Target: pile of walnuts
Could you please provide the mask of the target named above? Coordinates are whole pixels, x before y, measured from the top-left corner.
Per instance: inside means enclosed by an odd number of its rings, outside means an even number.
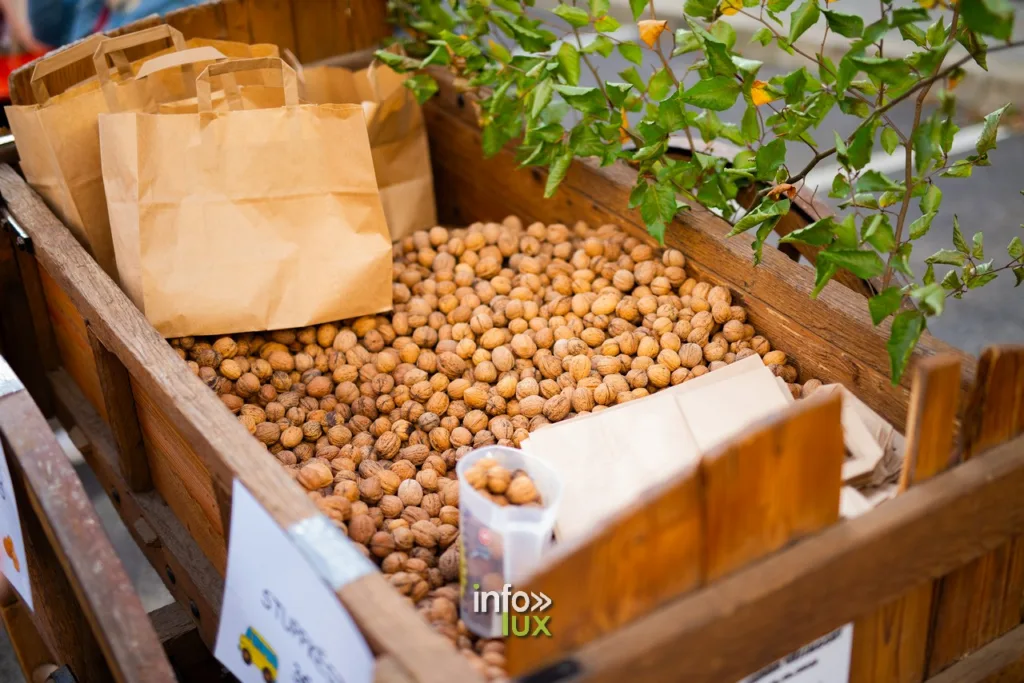
[[[504,678],[504,643],[471,637],[458,615],[459,494],[455,471],[457,460],[474,448],[492,444],[518,447],[530,433],[548,424],[646,396],[755,354],[800,397],[796,368],[748,323],[745,308],[734,304],[730,290],[688,277],[682,252],[656,249],[613,226],[523,224],[511,216],[500,223],[475,224],[459,231],[438,227],[412,235],[394,244],[393,313],[312,327],[209,339],[179,338],[170,343],[244,425],[306,490],[311,499],[379,566],[393,584],[490,679]]]

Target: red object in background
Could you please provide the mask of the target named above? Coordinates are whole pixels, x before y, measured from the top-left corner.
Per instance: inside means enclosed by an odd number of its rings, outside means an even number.
[[[11,73],[18,68],[28,63],[41,56],[46,53],[27,53],[16,55],[0,55],[0,99],[9,100],[9,78]]]

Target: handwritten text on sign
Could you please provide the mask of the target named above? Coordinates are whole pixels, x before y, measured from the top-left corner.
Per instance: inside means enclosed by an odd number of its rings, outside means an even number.
[[[231,526],[224,601],[214,654],[242,683],[285,681],[291,683],[370,683],[373,678],[374,659],[365,641],[331,589],[323,582],[286,534],[237,479],[233,487]]]
[[[2,552],[0,552],[0,572],[12,585],[23,601],[30,609],[34,609],[22,532],[17,503],[12,486],[11,474],[1,445],[0,448],[0,539],[2,539]]]

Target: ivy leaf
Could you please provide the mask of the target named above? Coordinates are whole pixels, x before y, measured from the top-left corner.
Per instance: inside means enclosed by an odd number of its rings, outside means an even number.
[[[573,152],[567,148],[560,155],[555,158],[550,167],[544,193],[544,198],[549,198],[553,196],[566,175],[573,158]]]
[[[671,54],[673,57],[692,52],[701,49],[702,45],[698,36],[692,31],[681,29],[677,29],[674,35],[674,40],[675,46]]]
[[[561,74],[570,85],[574,86],[578,85],[580,73],[580,55],[576,48],[571,44],[567,42],[563,42],[560,47],[557,56]]]
[[[877,326],[888,317],[898,310],[902,302],[902,292],[900,287],[892,286],[869,299],[868,304],[873,324]]]
[[[656,102],[660,102],[666,99],[672,91],[673,83],[672,73],[666,68],[662,68],[653,75],[648,84],[648,93],[652,100]]]
[[[856,190],[859,192],[877,192],[891,190],[899,190],[903,188],[902,184],[898,183],[876,170],[868,170],[862,174],[856,183]]]
[[[602,17],[608,13],[610,9],[610,0],[589,0],[589,7],[591,16]]]
[[[974,163],[966,159],[962,159],[957,161],[950,167],[941,174],[941,177],[958,178],[963,178],[970,177],[973,171]]]
[[[837,269],[835,265],[828,261],[818,258],[815,264],[816,273],[815,282],[815,286],[810,296],[815,300],[820,293],[836,273]]]
[[[921,287],[918,287],[911,290],[910,295],[924,309],[927,315],[933,315],[937,316],[942,314],[944,307],[946,292],[942,285],[934,282]]]
[[[561,18],[571,25],[578,28],[589,25],[589,15],[585,10],[570,5],[560,4],[552,11],[555,15]]]
[[[983,156],[988,152],[996,148],[996,142],[999,122],[1003,114],[1010,105],[1008,104],[986,116],[984,120],[983,130],[976,144],[976,149],[979,156]]]
[[[1019,286],[1024,280],[1024,267],[1017,267],[1012,269],[1012,271],[1016,279],[1015,287]]]
[[[927,21],[930,17],[928,11],[922,7],[900,7],[892,11],[891,18],[891,27],[897,27],[914,22],[923,21]]]
[[[682,94],[683,101],[692,105],[716,111],[724,111],[730,108],[735,102],[741,90],[741,85],[735,80],[725,76],[715,76],[706,80],[701,80]]]
[[[794,42],[804,33],[817,22],[820,16],[820,10],[816,0],[807,0],[791,14],[791,24],[788,39],[790,43]]]
[[[881,145],[886,152],[891,155],[899,143],[899,138],[895,130],[887,126],[883,130],[881,136]]]
[[[827,10],[821,10],[826,18],[827,24],[832,31],[847,38],[859,38],[863,32],[864,27],[863,20],[860,16],[848,14]]]
[[[758,118],[755,106],[748,106],[745,111],[741,121],[741,131],[747,142],[755,142],[760,138],[761,132],[760,124]]]
[[[647,8],[648,4],[648,0],[629,0],[629,4],[632,14],[633,21],[637,21]]]
[[[983,69],[987,71],[987,45],[982,37],[973,31],[965,30],[959,33],[957,40],[965,49],[979,66]]]
[[[849,249],[856,249],[858,243],[857,238],[855,222],[855,216],[849,213],[844,220],[836,224],[834,231],[836,239],[835,243],[837,247]]]
[[[966,262],[964,255],[958,251],[946,249],[941,249],[934,254],[926,258],[926,263],[931,264],[938,264],[962,267]]]
[[[958,290],[962,287],[962,283],[958,275],[958,271],[951,269],[946,274],[941,282],[942,287],[950,291]],[[955,297],[959,298],[957,294],[954,294]]]
[[[438,85],[435,79],[426,73],[421,73],[408,78],[404,83],[405,87],[409,88],[413,93],[418,103],[422,105],[434,95],[438,90]]]
[[[716,21],[710,26],[709,31],[711,35],[726,46],[726,48],[731,50],[735,45],[737,37],[735,30],[729,22],[721,21]],[[730,0],[733,2],[737,2],[737,0]]]
[[[931,224],[937,213],[935,210],[924,214],[910,224],[910,239],[915,240],[921,238],[929,231]]]
[[[609,100],[617,107],[622,107],[632,87],[631,84],[611,82],[605,83],[605,89],[608,95]]]
[[[925,47],[927,44],[927,40],[925,32],[919,27],[913,24],[904,24],[897,27],[902,38],[912,42],[920,47]]]
[[[774,217],[780,217],[788,213],[790,206],[790,201],[785,199],[775,202],[765,199],[754,209],[737,222],[727,236],[730,237],[740,234]]]
[[[983,243],[984,237],[982,232],[978,232],[973,235],[972,242],[973,246],[971,252],[973,257],[980,260],[984,258],[984,247]]]
[[[663,241],[664,226],[671,222],[677,211],[677,201],[675,192],[669,183],[665,183],[649,184],[640,201],[640,207],[641,215],[648,227],[657,226],[663,235],[659,239]]]
[[[878,251],[882,253],[888,253],[895,245],[895,236],[886,214],[873,214],[867,219],[862,227],[862,233],[863,239]]]
[[[646,83],[637,72],[635,68],[629,66],[629,68],[619,73],[619,76],[635,88],[641,93],[646,92],[647,87]]]
[[[890,358],[890,366],[893,385],[898,384],[908,364],[913,351],[927,323],[924,316],[919,310],[901,312],[894,317],[887,348]]]
[[[595,22],[594,27],[597,31],[606,33],[615,31],[621,27],[620,23],[613,17],[609,15],[604,15]]]
[[[937,212],[942,200],[942,191],[936,185],[931,184],[921,199],[919,205],[922,212],[925,213]]]
[[[830,249],[821,252],[818,256],[818,260],[824,260],[828,263],[838,268],[843,268],[863,279],[868,279],[881,275],[885,267],[879,255],[873,251],[863,250]]]
[[[953,245],[957,251],[965,255],[971,254],[963,234],[960,229],[958,218],[955,214],[953,220]]]
[[[684,7],[684,13],[688,16],[701,18],[709,20],[713,19],[718,6],[718,0],[686,0]],[[639,4],[641,7],[640,13],[642,13],[644,7],[648,4],[647,0],[630,0],[630,6],[634,8],[634,19],[640,16],[635,7]]]
[[[799,243],[817,246],[824,246],[832,243],[835,227],[835,223],[832,217],[827,217],[814,222],[803,228],[791,232],[780,239],[780,243]]]
[[[538,84],[532,91],[532,104],[530,112],[531,118],[537,118],[551,100],[553,93],[553,88],[551,80],[545,79]]]
[[[628,43],[624,42],[618,44],[619,53],[628,61],[638,65],[642,64],[643,58],[642,49],[634,43]]]
[[[865,166],[870,160],[875,128],[873,124],[868,124],[860,127],[854,135],[854,137],[848,148],[847,153],[850,166],[855,169],[859,169]]]
[[[757,42],[764,46],[771,42],[774,37],[774,35],[771,30],[766,27],[764,27],[755,32],[752,37],[750,43]]]
[[[557,84],[553,86],[554,90],[562,95],[566,102],[578,110],[584,113],[599,113],[605,111],[606,107],[606,103],[604,97],[598,88],[594,87],[581,87]]]
[[[782,138],[777,138],[760,147],[756,154],[756,173],[758,178],[762,180],[772,180],[777,170],[782,166],[785,161],[786,153],[786,143]]]
[[[884,82],[899,82],[908,77],[910,73],[910,66],[903,59],[870,57],[854,56],[849,59],[861,70],[870,75],[878,78]]]
[[[777,13],[783,12],[791,6],[794,0],[768,0],[767,8],[770,12]]]
[[[1008,245],[1007,251],[1009,256],[1014,260],[1018,260],[1024,257],[1024,244],[1019,236],[1015,236]]]
[[[966,0],[960,8],[961,16],[969,29],[985,35],[989,35],[1001,40],[1010,40],[1013,26],[1014,11],[1008,0]]]

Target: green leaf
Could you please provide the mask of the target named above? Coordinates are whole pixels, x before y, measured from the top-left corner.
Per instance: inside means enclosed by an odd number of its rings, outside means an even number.
[[[790,205],[790,201],[785,199],[775,202],[765,199],[754,209],[738,221],[728,235],[730,237],[740,234],[762,223],[771,218],[784,216],[789,211]]]
[[[835,223],[832,217],[827,217],[814,222],[803,228],[794,231],[784,236],[780,240],[781,243],[799,243],[817,246],[825,246],[832,242],[835,229]]]
[[[970,250],[960,229],[959,223],[957,215],[954,215],[953,220],[953,244],[956,250],[965,255],[969,254]]]
[[[914,24],[905,24],[898,27],[899,33],[904,39],[912,42],[920,47],[925,47],[927,44],[926,32]]]
[[[736,32],[730,23],[723,21],[716,21],[709,27],[709,33],[721,43],[723,43],[727,49],[731,50],[735,45],[737,37]]]
[[[864,172],[856,182],[856,188],[857,192],[877,192],[891,190],[899,190],[903,188],[903,185],[889,178],[877,170],[869,170]]]
[[[629,0],[629,4],[632,14],[633,20],[636,22],[648,7],[648,0]]]
[[[563,153],[555,158],[550,167],[544,193],[544,198],[549,198],[554,195],[558,187],[566,175],[573,158],[572,152],[567,148]]]
[[[970,30],[1002,40],[1010,40],[1013,27],[1014,12],[1009,0],[964,0],[960,8],[961,16]]]
[[[660,102],[666,99],[671,93],[674,84],[672,73],[666,68],[662,68],[653,75],[648,84],[648,93],[652,100],[656,102]]]
[[[750,43],[757,42],[764,46],[771,42],[774,37],[774,35],[771,30],[766,27],[764,27],[755,32],[752,37]]]
[[[585,10],[570,5],[560,4],[552,11],[555,15],[561,18],[574,27],[582,27],[589,25],[589,15]]]
[[[893,314],[899,309],[903,299],[901,288],[893,286],[884,290],[880,293],[870,298],[868,304],[873,324],[877,326],[888,317]]]
[[[946,249],[941,249],[934,254],[926,258],[925,262],[931,264],[938,264],[962,267],[966,262],[964,255],[958,251]]]
[[[756,173],[758,178],[762,180],[772,180],[777,170],[782,166],[785,161],[786,155],[786,144],[784,140],[780,138],[776,138],[758,149],[756,155]]]
[[[941,14],[938,19],[929,27],[926,33],[927,44],[932,47],[942,44],[946,38],[946,32],[944,24],[944,18]]]
[[[852,38],[859,38],[863,32],[864,27],[863,20],[860,16],[848,14],[827,10],[822,10],[830,29],[834,32],[845,37]]]
[[[1024,257],[1024,244],[1019,236],[1014,236],[1008,246],[1007,251],[1009,256],[1014,260],[1018,260]]]
[[[891,26],[896,27],[915,22],[929,20],[930,16],[927,10],[921,7],[901,7],[893,10],[891,17]]]
[[[634,67],[630,67],[618,74],[625,81],[629,83],[641,93],[646,92],[647,86],[645,81],[639,75]]]
[[[642,64],[643,58],[642,50],[636,43],[627,43],[623,42],[618,44],[619,53],[628,61],[638,65]]]
[[[854,135],[854,137],[848,148],[847,154],[850,166],[855,169],[859,169],[863,167],[870,161],[875,129],[874,124],[867,124],[861,126]]]
[[[974,31],[964,30],[959,33],[957,40],[967,51],[978,65],[983,69],[987,71],[987,45],[983,38]]]
[[[585,113],[599,113],[606,110],[606,103],[604,97],[598,88],[594,87],[581,87],[557,84],[553,86],[554,90],[562,95],[566,102],[578,110]]]
[[[942,200],[942,192],[936,185],[931,184],[921,199],[919,205],[922,212],[925,213],[937,212]]]
[[[828,261],[818,258],[815,264],[816,273],[815,282],[815,286],[811,294],[811,299],[816,299],[820,293],[832,278],[838,270],[835,265]]]
[[[552,83],[549,79],[545,79],[538,84],[532,92],[532,104],[530,112],[530,116],[535,119],[544,109],[550,101],[552,97],[553,91]]]
[[[929,231],[931,224],[937,213],[935,210],[924,214],[910,224],[910,240],[916,240],[925,235]]]
[[[899,143],[899,137],[895,130],[887,126],[883,130],[881,136],[881,144],[883,148],[888,154],[892,154]]]
[[[986,116],[984,120],[983,130],[977,142],[976,147],[978,155],[984,155],[988,152],[996,148],[996,142],[999,122],[1003,114],[1010,105],[1008,104]]]
[[[755,76],[763,64],[763,62],[756,60],[747,59],[731,53],[730,57],[732,62],[738,70],[742,72],[746,76]]]
[[[862,235],[864,240],[878,251],[882,253],[887,253],[891,251],[895,245],[895,236],[886,214],[874,214],[864,221],[862,228]]]
[[[677,29],[674,35],[674,40],[675,46],[671,54],[673,57],[692,52],[701,49],[702,45],[700,38],[692,31],[681,29]]]
[[[560,69],[559,70],[566,82],[573,86],[578,85],[580,73],[580,55],[576,48],[571,44],[567,42],[563,42],[560,47],[557,56]]]
[[[761,130],[756,108],[751,105],[747,107],[741,121],[741,132],[748,142],[753,142],[758,140],[761,134]]]
[[[684,13],[688,16],[693,17],[697,17],[710,20],[715,16],[718,4],[718,0],[686,0],[684,4]],[[638,18],[639,14],[637,13],[635,8],[638,3],[646,8],[647,0],[630,0],[630,6],[634,8],[634,19]]]
[[[819,261],[823,259],[828,263],[838,268],[843,268],[863,279],[868,279],[881,275],[885,267],[879,255],[873,251],[863,250],[829,249],[821,252],[818,256]]]
[[[741,85],[733,79],[723,76],[715,76],[706,80],[701,80],[682,94],[683,101],[692,105],[716,111],[725,111],[733,105],[741,91]]]
[[[704,50],[707,57],[709,66],[714,74],[725,76],[733,76],[736,72],[736,67],[731,59],[729,50],[724,43],[709,39],[704,41]]]
[[[591,16],[602,17],[610,11],[610,0],[589,0],[588,4]]]
[[[980,260],[984,258],[984,247],[983,243],[984,237],[982,232],[978,232],[973,235],[972,242],[973,246],[971,252],[973,257]]]
[[[894,317],[891,329],[890,338],[887,343],[887,348],[890,358],[890,365],[893,385],[898,384],[908,364],[914,349],[926,326],[925,316],[918,310],[901,312]]]
[[[1011,269],[1016,279],[1014,286],[1016,287],[1020,285],[1024,280],[1024,266],[1018,267]]]
[[[499,126],[493,123],[485,126],[482,132],[482,146],[485,157],[491,157],[498,153],[509,139],[503,132]]]
[[[789,43],[794,43],[797,39],[817,22],[820,16],[820,10],[816,0],[807,0],[791,14],[791,23],[788,37]]]
[[[962,287],[962,283],[958,275],[958,271],[951,269],[946,274],[940,284],[947,290],[951,291],[960,289]]]
[[[615,31],[621,27],[620,23],[613,17],[609,15],[606,15],[595,21],[594,27],[597,31],[606,33]]]
[[[859,69],[870,75],[878,78],[885,82],[898,82],[908,77],[910,73],[910,66],[902,59],[855,56],[849,58]]]
[[[404,83],[405,87],[409,88],[413,93],[418,103],[423,104],[433,96],[438,90],[438,85],[435,79],[428,74],[422,73],[408,78]]]
[[[770,12],[777,13],[783,12],[791,6],[794,0],[768,0],[767,4],[767,8]]]
[[[631,84],[611,82],[607,82],[605,86],[606,93],[615,107],[622,107],[632,87]]]
[[[958,178],[963,178],[970,177],[973,171],[974,163],[966,159],[961,159],[956,162],[941,174],[941,177]]]
[[[944,307],[946,292],[942,285],[937,283],[933,283],[912,289],[910,293],[911,297],[924,309],[927,315],[941,315],[943,311]]]

